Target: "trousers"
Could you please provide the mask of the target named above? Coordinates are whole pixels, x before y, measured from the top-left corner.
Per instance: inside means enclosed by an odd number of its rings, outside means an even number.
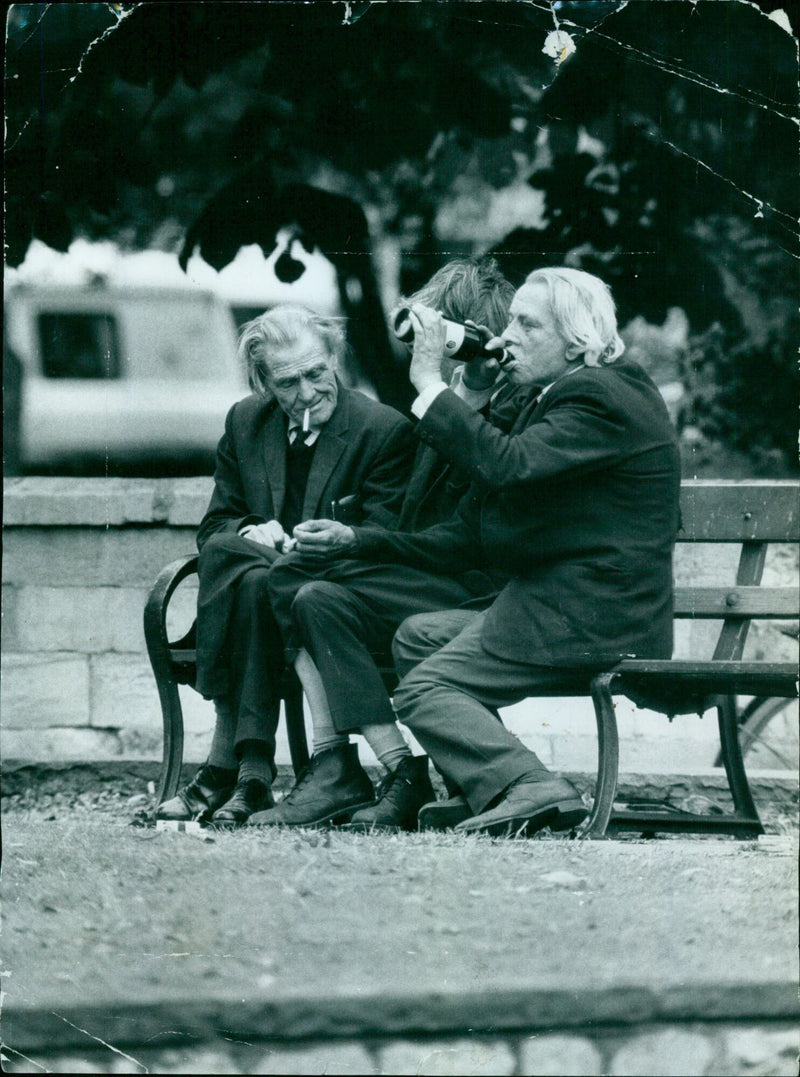
[[[393,698],[397,719],[407,726],[450,784],[461,789],[473,813],[478,815],[509,787],[521,779],[546,780],[551,774],[533,751],[528,750],[497,718],[494,710],[532,696],[587,691],[591,672],[533,665],[497,657],[486,651],[480,640],[485,611],[453,610],[408,618],[398,629],[392,646],[395,665],[402,678]]]
[[[276,563],[269,574],[271,604],[289,653],[301,645],[309,651],[323,679],[334,725],[338,732],[353,732],[365,725],[394,723],[395,717],[378,665],[390,663],[391,640],[399,624],[411,614],[445,609],[481,600],[458,579],[400,565],[379,565],[357,560],[337,560],[326,565],[289,556]]]
[[[231,533],[217,533],[207,540],[200,554],[198,569],[199,583],[197,618],[197,690],[207,699],[226,697],[230,702],[233,719],[236,723],[235,744],[245,740],[264,741],[274,774],[275,737],[279,719],[280,682],[285,666],[283,643],[271,608],[268,582],[270,568],[280,555],[274,550]]]

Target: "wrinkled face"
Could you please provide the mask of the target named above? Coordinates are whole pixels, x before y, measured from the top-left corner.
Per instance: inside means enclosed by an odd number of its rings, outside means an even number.
[[[316,430],[329,420],[336,406],[338,397],[338,385],[335,375],[335,362],[322,343],[309,331],[300,336],[296,343],[285,348],[273,351],[267,359],[267,383],[282,410],[289,416],[290,422],[302,424],[305,409],[309,408],[309,423]]]
[[[510,321],[501,338],[510,358],[502,368],[508,379],[516,385],[548,385],[568,368],[568,353],[571,358],[577,351],[574,345],[569,345],[558,328],[551,310],[547,286],[541,282],[522,285],[515,295],[509,310]]]

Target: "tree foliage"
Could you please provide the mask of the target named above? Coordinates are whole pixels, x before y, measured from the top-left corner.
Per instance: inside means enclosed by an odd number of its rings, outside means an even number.
[[[197,242],[216,265],[243,242],[269,242],[268,231],[290,203],[305,243],[339,251],[341,284],[353,275],[371,294],[373,332],[380,321],[363,216],[351,227],[326,229],[327,211],[306,216],[286,192],[308,189],[349,198],[368,213],[370,232],[393,236],[401,251],[400,286],[412,290],[453,250],[473,254],[492,246],[511,277],[550,261],[581,266],[610,280],[624,321],[639,315],[660,324],[674,305],[686,310],[694,336],[707,342],[718,398],[735,421],[716,425],[729,439],[753,426],[742,395],[720,388],[732,371],[768,364],[778,397],[791,394],[796,342],[786,302],[770,308],[776,295],[794,304],[799,259],[797,41],[744,0],[639,0],[635,3],[490,0],[406,3],[270,3],[167,3],[130,5],[118,22],[110,4],[15,5],[9,17],[7,50],[6,255],[11,265],[20,262],[33,235],[62,251],[76,234],[175,249]],[[543,194],[544,215],[501,235],[454,239],[440,230],[441,209],[458,189],[496,192],[525,182]],[[571,34],[577,49],[558,67],[541,49],[555,25]],[[722,241],[711,220],[747,238],[744,249]],[[770,345],[753,319],[753,307],[767,307]],[[725,330],[721,350],[703,335],[717,323]],[[769,288],[763,287],[755,264],[772,266]],[[385,339],[376,348],[380,363],[391,361]]]

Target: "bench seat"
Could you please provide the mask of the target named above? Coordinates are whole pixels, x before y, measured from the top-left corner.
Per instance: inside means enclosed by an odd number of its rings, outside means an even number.
[[[598,774],[592,810],[580,833],[595,838],[624,828],[650,834],[661,831],[694,832],[716,831],[751,837],[764,832],[750,791],[739,741],[737,696],[797,698],[799,674],[794,663],[742,660],[747,633],[753,619],[790,620],[800,615],[800,598],[796,587],[760,587],[768,544],[800,542],[800,484],[792,481],[686,481],[681,486],[681,529],[677,542],[735,543],[741,548],[735,582],[728,586],[694,586],[675,589],[675,618],[722,621],[713,656],[707,660],[628,660],[587,680],[586,692],[593,700],[598,733]],[[612,696],[624,695],[640,706],[670,717],[717,709],[721,750],[734,808],[733,812],[697,814],[643,805],[634,810],[615,807],[619,762],[618,734]],[[172,563],[160,573],[148,597],[144,615],[145,638],[161,702],[164,733],[163,760],[157,795],[160,801],[173,796],[179,781],[183,750],[183,720],[177,684],[195,684],[194,626],[182,639],[169,642],[165,620],[170,599],[179,584],[198,569],[196,553]],[[293,671],[288,671],[281,686],[292,765],[297,775],[309,759],[305,730],[302,693]],[[397,684],[394,670],[387,665],[380,668],[389,692]],[[553,697],[585,694],[574,690],[548,693]]]

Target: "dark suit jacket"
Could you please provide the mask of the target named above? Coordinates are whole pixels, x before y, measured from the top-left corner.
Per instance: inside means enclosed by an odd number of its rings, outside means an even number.
[[[507,436],[475,414],[450,392],[440,394],[417,427],[418,436],[444,455],[459,457],[471,473],[473,483],[452,520],[414,535],[360,533],[358,556],[397,560],[449,573],[489,564],[512,576],[486,615],[483,643],[492,654],[532,664],[566,666],[605,666],[628,654],[669,658],[672,647],[672,551],[678,524],[680,469],[676,437],[658,389],[636,363],[619,362],[602,368],[580,368],[559,379],[543,396],[527,401]]]
[[[331,502],[354,494],[358,497],[360,522],[366,526],[396,527],[415,446],[411,424],[399,412],[340,385],[337,407],[319,435],[306,486],[302,519],[331,518]],[[284,507],[287,439],[285,416],[275,401],[252,395],[235,404],[226,416],[225,433],[218,444],[214,491],[208,508],[199,528],[197,542],[200,550],[211,535],[220,531],[237,533],[245,524],[279,520]]]

